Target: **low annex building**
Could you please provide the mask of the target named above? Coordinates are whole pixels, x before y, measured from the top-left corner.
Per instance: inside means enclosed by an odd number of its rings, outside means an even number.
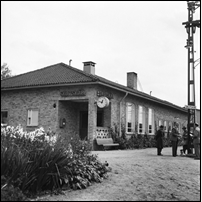
[[[122,85],[108,80],[99,76],[95,75],[95,62],[88,61],[84,63],[83,71],[63,63],[56,64],[40,69],[5,79],[1,81],[1,121],[2,123],[14,126],[21,124],[24,130],[31,131],[42,126],[46,130],[50,129],[61,135],[65,135],[77,133],[81,139],[87,139],[91,141],[94,146],[93,140],[97,138],[106,138],[109,134],[109,129],[114,127],[118,128],[119,135],[123,127],[128,137],[133,133],[153,135],[160,124],[164,126],[167,133],[171,128],[174,122],[178,122],[180,132],[182,127],[187,125],[187,110],[171,103],[157,98],[137,90],[137,72],[127,72],[127,86]]]

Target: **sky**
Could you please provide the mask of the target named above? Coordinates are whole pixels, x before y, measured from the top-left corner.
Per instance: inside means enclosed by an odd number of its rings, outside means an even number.
[[[184,25],[181,23],[188,21],[187,1],[1,1],[1,65],[6,62],[13,75],[16,75],[31,71],[62,62],[68,64],[71,59],[71,66],[83,70],[83,62],[90,61],[95,62],[95,74],[110,80],[126,86],[127,72],[136,72],[138,77],[138,90],[174,104],[183,107],[188,104],[188,63],[187,65],[188,56],[187,49],[183,47],[186,45],[187,34]],[[200,110],[200,64],[195,67],[195,97],[196,107]],[[194,36],[194,50],[195,48],[194,60],[200,59],[200,30],[198,27]],[[194,14],[194,20],[200,19],[200,8],[198,8]]]

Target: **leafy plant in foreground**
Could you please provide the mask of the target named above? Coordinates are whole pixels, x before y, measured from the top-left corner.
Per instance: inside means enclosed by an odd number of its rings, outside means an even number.
[[[80,189],[88,187],[94,182],[100,182],[107,177],[107,167],[98,160],[96,156],[90,154],[91,148],[89,142],[79,140],[79,137],[75,134],[68,138],[56,137],[55,135],[51,136],[42,129],[34,131],[30,133],[23,132],[22,128],[7,127],[1,130],[1,176],[5,176],[6,181],[2,185],[2,189],[4,192],[9,188],[14,189],[18,188],[24,194],[28,196],[47,190],[55,191],[64,187],[75,189]]]

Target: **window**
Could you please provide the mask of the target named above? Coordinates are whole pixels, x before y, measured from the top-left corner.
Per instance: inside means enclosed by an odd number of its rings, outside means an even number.
[[[154,134],[154,113],[153,109],[149,108],[148,115],[148,130],[149,134]]]
[[[130,103],[127,103],[126,108],[126,132],[131,134],[132,133],[134,132],[135,124],[135,108],[134,104]]]
[[[164,121],[164,131],[167,132],[168,130],[167,121]]]
[[[169,122],[169,128],[168,129],[170,133],[172,129],[172,122]]]
[[[162,124],[163,126],[162,121],[163,120],[159,120],[159,122],[158,126],[160,127]]]
[[[38,110],[28,110],[27,122],[27,126],[38,126],[38,114],[39,114]]]
[[[138,111],[138,133],[143,134],[145,133],[145,109],[141,106],[139,106]]]
[[[168,121],[164,121],[164,126],[163,124],[164,127],[165,137],[168,137]]]
[[[178,132],[181,133],[181,123],[178,123]]]
[[[1,111],[1,124],[8,124],[8,112],[6,111]]]

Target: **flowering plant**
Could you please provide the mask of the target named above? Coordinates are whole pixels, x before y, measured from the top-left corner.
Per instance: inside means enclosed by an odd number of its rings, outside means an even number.
[[[103,178],[107,177],[106,173],[107,169],[105,165],[98,161],[97,158],[90,155],[91,145],[88,141],[81,141],[78,134],[73,134],[69,136],[65,135],[58,137],[50,128],[46,133],[42,127],[30,132],[23,131],[23,129],[20,125],[16,127],[8,126],[1,126],[1,176],[6,178],[1,185],[1,190],[9,194],[9,187],[17,187],[21,190],[23,194],[35,194],[42,191],[49,190],[57,190],[62,187],[66,187],[76,189],[86,188],[88,186],[94,181],[101,182]]]
[[[32,142],[37,142],[35,141],[41,142],[45,142],[53,146],[56,143],[57,139],[57,135],[49,129],[46,133],[43,127],[41,127],[30,132],[24,131],[20,124],[16,127],[10,126],[3,127],[3,125],[1,125],[1,137],[6,138],[10,138],[10,140],[15,141],[15,139],[23,139]]]

